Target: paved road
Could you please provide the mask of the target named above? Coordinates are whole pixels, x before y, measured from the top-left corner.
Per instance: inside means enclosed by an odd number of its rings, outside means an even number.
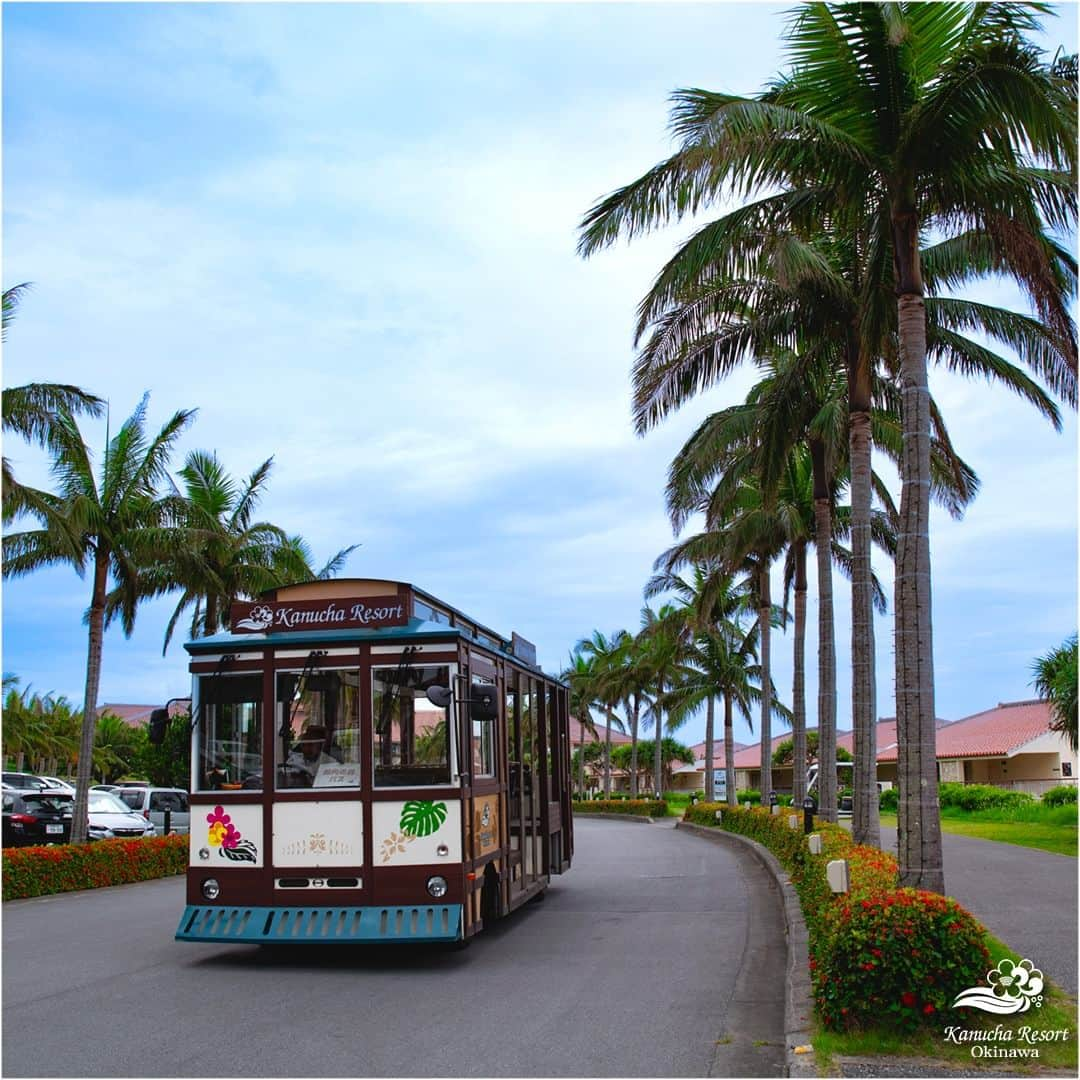
[[[2,1074],[27,1077],[348,1076],[780,1076],[783,1062],[783,927],[775,891],[757,863],[746,855],[658,825],[578,819],[575,867],[553,884],[544,903],[528,905],[465,950],[357,948],[282,954],[248,946],[177,943],[171,939],[183,904],[182,884],[176,879],[4,904]]]
[[[1027,958],[1064,989],[1075,995],[1078,991],[1077,963],[1078,859],[1006,843],[942,833],[946,890],[983,923],[994,935]],[[882,828],[882,846],[896,853],[896,829]]]

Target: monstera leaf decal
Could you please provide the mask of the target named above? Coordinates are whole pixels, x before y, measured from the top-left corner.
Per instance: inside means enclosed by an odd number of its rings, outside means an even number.
[[[409,836],[424,837],[433,834],[441,827],[447,816],[447,808],[445,803],[436,803],[429,801],[407,801],[403,806],[399,824],[402,831]]]

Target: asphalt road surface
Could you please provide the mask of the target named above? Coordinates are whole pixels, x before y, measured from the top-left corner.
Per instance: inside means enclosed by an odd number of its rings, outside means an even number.
[[[1078,867],[1076,858],[1013,844],[942,833],[946,893],[954,897],[1002,941],[1026,957],[1063,989],[1075,995],[1078,989],[1077,966]],[[896,829],[882,828],[882,847],[896,853]]]
[[[9,903],[3,906],[3,1074],[7,1076],[153,1077],[780,1076],[783,1063],[783,996],[785,949],[779,901],[767,875],[749,855],[655,824],[577,819],[575,867],[554,881],[543,902],[530,904],[459,952],[439,947],[282,950],[174,942],[173,935],[184,902],[181,878]]]

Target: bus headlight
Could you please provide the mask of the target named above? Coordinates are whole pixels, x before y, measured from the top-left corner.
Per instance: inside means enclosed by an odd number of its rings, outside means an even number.
[[[215,878],[208,878],[203,881],[201,888],[202,893],[205,899],[210,900],[215,900],[220,894],[220,884]]]
[[[446,880],[444,877],[436,875],[428,879],[427,884],[427,890],[432,897],[438,899],[445,896],[448,888]]]

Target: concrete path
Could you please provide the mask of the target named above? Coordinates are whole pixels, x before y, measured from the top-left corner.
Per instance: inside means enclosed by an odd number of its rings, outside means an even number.
[[[943,833],[944,868],[946,891],[978,918],[992,933],[1032,962],[1056,983],[1075,996],[1078,991],[1077,953],[1078,859],[1006,843]],[[882,847],[896,853],[896,831],[882,828]]]

